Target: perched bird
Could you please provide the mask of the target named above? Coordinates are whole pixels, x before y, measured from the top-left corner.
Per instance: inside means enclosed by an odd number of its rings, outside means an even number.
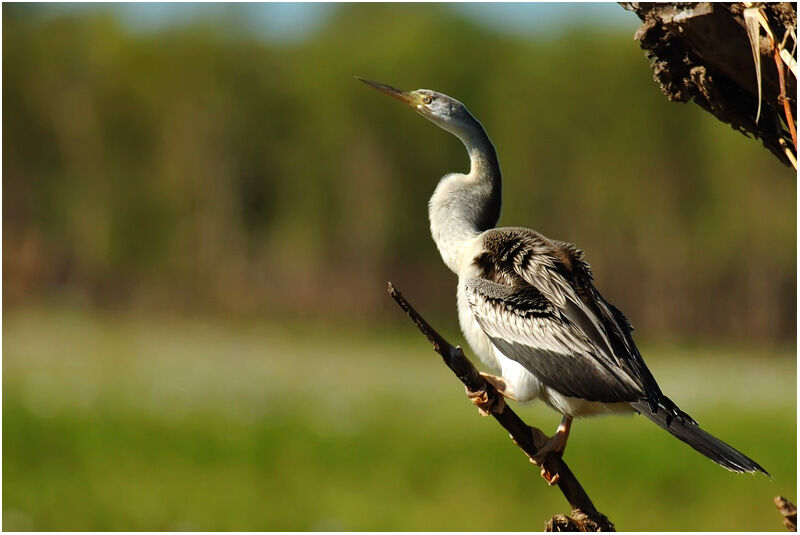
[[[606,413],[638,412],[723,467],[736,472],[767,472],[755,461],[701,429],[696,422],[664,395],[632,340],[632,327],[622,312],[606,301],[593,285],[592,274],[582,252],[569,243],[553,240],[527,228],[495,228],[501,209],[501,172],[494,147],[481,124],[461,102],[441,93],[425,89],[406,91],[360,78],[363,83],[414,108],[422,116],[459,138],[465,144],[471,163],[469,174],[451,173],[441,178],[428,204],[432,236],[445,264],[458,276],[457,302],[460,325],[470,346],[486,366],[501,373],[497,376],[482,374],[505,397],[519,401],[539,399],[564,416],[555,434],[551,438],[534,429],[534,439],[541,445],[533,461],[541,465],[546,454],[564,452],[573,418]],[[501,406],[482,406],[475,395],[473,401],[485,411],[502,410]]]

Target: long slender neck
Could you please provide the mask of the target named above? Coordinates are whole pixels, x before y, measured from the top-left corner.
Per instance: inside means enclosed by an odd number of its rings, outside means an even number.
[[[470,158],[471,168],[468,174],[453,173],[442,178],[429,202],[429,214],[433,238],[446,265],[455,273],[459,272],[461,259],[465,245],[481,233],[495,226],[499,218],[501,206],[501,174],[495,149],[480,123],[473,118],[472,122],[460,128],[446,128],[463,142],[467,149]]]

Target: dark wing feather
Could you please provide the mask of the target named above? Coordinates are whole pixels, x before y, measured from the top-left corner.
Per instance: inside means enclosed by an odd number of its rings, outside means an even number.
[[[636,384],[600,359],[591,355],[596,350],[593,343],[573,324],[568,320],[537,290],[529,285],[515,288],[478,278],[467,281],[466,286],[468,301],[478,323],[493,343],[502,354],[519,362],[547,386],[567,396],[607,403],[639,400],[643,394]]]
[[[490,231],[484,235],[485,252],[475,264],[482,268],[483,276],[467,284],[471,307],[480,325],[503,354],[521,363],[547,385],[563,394],[602,402],[625,401],[647,398],[652,409],[656,411],[661,392],[632,340],[630,325],[622,313],[605,301],[593,285],[591,272],[580,251],[569,244],[550,240],[529,229],[510,228]],[[505,299],[519,301],[520,292],[529,293],[534,289],[551,306],[548,318],[528,318],[514,322],[514,332],[503,332],[508,319],[501,310],[513,310],[514,302],[491,301],[496,313],[488,314],[489,296],[487,283],[494,283],[509,288]],[[492,295],[500,295],[500,289],[495,288]]]

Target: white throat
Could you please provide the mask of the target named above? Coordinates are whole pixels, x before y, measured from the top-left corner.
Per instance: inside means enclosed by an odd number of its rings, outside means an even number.
[[[494,148],[480,123],[475,120],[469,127],[451,132],[462,140],[470,156],[471,168],[468,174],[454,173],[444,176],[437,186],[429,202],[429,214],[432,236],[446,265],[454,272],[458,274],[461,268],[462,257],[467,245],[484,231],[494,227],[499,217],[501,189],[501,175]]]
[[[432,236],[443,259],[448,268],[455,273],[459,273],[462,254],[466,244],[479,235],[481,231],[477,228],[468,210],[463,209],[458,200],[464,190],[464,186],[470,182],[469,175],[454,173],[446,176],[441,179],[429,202],[429,214]],[[469,204],[463,208],[469,208]]]

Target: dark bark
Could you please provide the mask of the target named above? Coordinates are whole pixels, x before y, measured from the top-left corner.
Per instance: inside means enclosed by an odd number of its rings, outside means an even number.
[[[672,101],[685,102],[692,100],[704,109],[743,134],[756,137],[786,165],[792,165],[791,158],[796,160],[797,150],[792,131],[796,122],[796,78],[781,60],[775,61],[776,48],[790,29],[796,28],[796,9],[794,3],[758,3],[777,42],[769,40],[760,28],[761,86],[762,94],[760,120],[756,123],[758,104],[758,87],[754,60],[743,15],[744,3],[678,2],[656,3],[622,2],[623,7],[637,14],[643,23],[634,36],[651,61],[654,77],[664,94]],[[786,47],[790,53],[795,40],[789,35]]]
[[[546,531],[614,531],[614,527],[610,520],[597,510],[589,497],[567,465],[560,457],[552,454],[546,457],[543,468],[552,474],[558,474],[557,485],[572,508],[572,516],[558,515],[549,521],[546,526]],[[497,400],[499,395],[495,388],[484,380],[478,371],[466,357],[461,349],[450,344],[427,323],[389,282],[388,290],[393,299],[410,317],[433,346],[435,351],[441,355],[445,363],[470,391],[476,393],[485,393],[488,400]],[[533,457],[537,451],[530,428],[507,404],[503,404],[502,409],[491,414],[510,434],[512,439],[529,457]]]

